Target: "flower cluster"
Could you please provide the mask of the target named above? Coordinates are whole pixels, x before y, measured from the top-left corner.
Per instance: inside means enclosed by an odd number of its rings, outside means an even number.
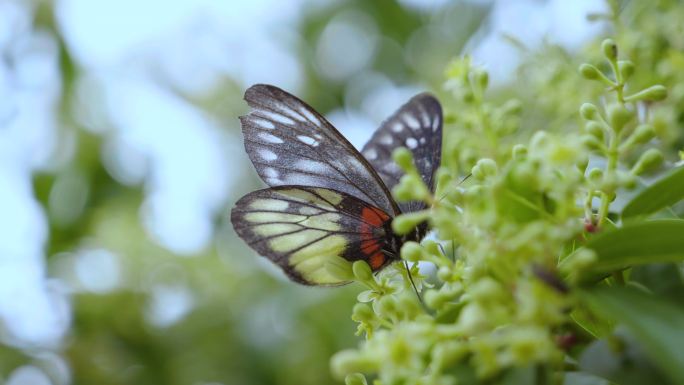
[[[454,99],[444,132],[444,164],[437,174],[437,185],[434,194],[426,187],[413,164],[410,151],[399,148],[393,157],[406,173],[394,192],[398,200],[420,200],[430,208],[396,218],[392,225],[397,234],[408,233],[419,223],[427,220],[435,235],[420,243],[407,242],[400,252],[405,262],[374,276],[364,261],[355,262],[352,275],[369,289],[360,294],[351,318],[358,323],[358,334],[367,337],[358,349],[340,352],[332,358],[333,372],[350,384],[367,384],[369,374],[376,384],[456,384],[480,381],[526,381],[519,378],[553,378],[560,381],[572,346],[587,334],[579,320],[587,313],[577,307],[573,291],[582,273],[595,259],[592,251],[581,247],[589,236],[610,221],[608,208],[620,189],[635,186],[637,176],[663,161],[659,151],[650,149],[639,154],[628,171],[619,166],[656,135],[646,113],[639,114],[639,104],[663,99],[667,93],[662,85],[630,93],[626,83],[635,70],[635,64],[619,59],[614,41],[606,40],[601,47],[613,74],[607,75],[589,63],[580,67],[581,76],[603,83],[615,99],[600,107],[587,103],[579,108],[585,127],[561,134],[539,127],[525,128],[532,136],[515,135],[521,128],[521,103],[514,99],[495,106],[487,101],[488,74],[465,58],[452,63],[447,70],[447,87]],[[574,254],[571,263],[559,264],[569,254]]]

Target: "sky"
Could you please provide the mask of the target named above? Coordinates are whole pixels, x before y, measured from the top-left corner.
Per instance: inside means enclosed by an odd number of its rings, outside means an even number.
[[[226,75],[235,79],[245,88],[254,83],[273,83],[295,94],[303,87],[303,64],[292,49],[302,42],[294,27],[303,14],[322,5],[310,0],[229,2],[206,0],[60,0],[54,2],[58,25],[83,74],[77,86],[83,109],[76,114],[87,129],[107,136],[102,160],[109,173],[122,184],[144,186],[145,196],[139,217],[151,239],[179,256],[196,254],[210,247],[214,214],[225,209],[225,200],[244,172],[230,166],[242,153],[241,139],[224,128],[238,121],[218,121],[169,90],[173,88],[189,95],[200,95]],[[33,28],[31,2],[0,0],[0,50],[6,58],[0,65],[0,200],[0,314],[7,332],[0,334],[3,343],[24,347],[56,347],[62,342],[70,323],[70,293],[79,289],[100,293],[115,289],[119,282],[118,255],[97,247],[74,251],[76,287],[47,275],[44,248],[49,236],[46,211],[33,196],[32,174],[57,168],[74,153],[58,135],[55,113],[62,88],[55,37]],[[386,76],[368,70],[378,36],[377,27],[364,15],[342,14],[335,17],[316,40],[314,60],[325,77],[348,83],[348,98],[362,100],[360,110],[342,106],[327,117],[359,148],[381,120],[423,88],[420,84],[394,85]],[[573,2],[521,0],[496,2],[491,18],[491,26],[477,44],[467,46],[475,61],[489,70],[494,84],[509,80],[518,61],[517,51],[502,39],[502,34],[512,34],[532,49],[546,40],[574,49],[600,31],[585,20],[586,13],[600,10],[600,2],[582,0]],[[165,325],[180,316],[188,294],[160,287],[156,305],[160,310],[151,318]],[[88,192],[79,187],[79,175],[68,175],[63,193],[76,206]],[[20,368],[8,384],[50,384],[31,368]],[[437,12],[446,1],[402,0],[402,4],[426,13]],[[92,122],[103,115],[110,124],[104,128]],[[61,197],[57,188],[54,207],[60,207]],[[86,102],[94,97],[103,102],[91,105]]]

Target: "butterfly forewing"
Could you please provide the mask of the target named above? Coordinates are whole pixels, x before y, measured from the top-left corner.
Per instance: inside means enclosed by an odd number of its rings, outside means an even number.
[[[438,99],[428,94],[420,94],[414,97],[384,122],[363,148],[362,153],[375,169],[389,189],[397,184],[404,173],[392,159],[392,152],[399,147],[406,147],[412,151],[414,160],[417,168],[430,191],[434,191],[434,172],[440,164],[441,160],[442,134],[442,109]],[[425,207],[422,202],[407,202],[399,204],[402,212],[409,212],[419,210]]]
[[[239,200],[231,214],[231,220],[238,235],[259,253],[279,265],[291,279],[301,283],[313,285],[334,285],[347,283],[331,273],[325,265],[341,259],[348,261],[365,259],[374,270],[382,268],[394,257],[384,250],[389,232],[390,216],[382,210],[345,193],[323,188],[296,186],[282,186],[252,192]]]
[[[300,185],[327,188],[342,192],[367,202],[389,213],[398,214],[397,207],[379,176],[359,153],[328,121],[309,106],[294,96],[276,87],[267,85],[254,85],[245,92],[245,100],[253,110],[247,115],[241,117],[242,129],[245,140],[245,148],[259,175],[268,186]]]

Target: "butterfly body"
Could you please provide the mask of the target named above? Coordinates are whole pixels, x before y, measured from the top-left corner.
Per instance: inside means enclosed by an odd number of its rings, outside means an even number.
[[[270,187],[247,194],[237,202],[231,214],[231,221],[238,235],[254,249],[278,265],[294,281],[310,285],[335,285],[347,283],[330,271],[330,264],[365,260],[375,272],[399,259],[400,245],[409,240],[420,240],[428,229],[425,223],[408,235],[400,236],[392,232],[391,221],[399,214],[425,208],[421,202],[396,203],[389,191],[398,182],[402,172],[390,156],[395,147],[405,146],[413,151],[417,167],[431,189],[434,168],[438,166],[441,158],[441,107],[435,98],[426,94],[417,95],[384,123],[362,150],[366,157],[359,152],[321,115],[301,100],[274,86],[254,85],[247,90],[245,98],[252,109],[251,113],[240,118],[245,139],[245,148],[259,175]]]

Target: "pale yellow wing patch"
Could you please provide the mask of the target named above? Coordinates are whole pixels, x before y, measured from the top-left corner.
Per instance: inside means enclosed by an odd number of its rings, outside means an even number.
[[[342,271],[351,271],[349,250],[359,250],[362,242],[368,238],[368,233],[361,233],[369,226],[358,212],[368,205],[352,197],[332,190],[296,186],[284,186],[254,192],[241,199],[232,213],[231,219],[238,234],[244,239],[257,251],[279,265],[292,279],[302,283],[320,285],[333,285],[345,283],[349,276],[334,273]],[[358,254],[352,251],[351,258]],[[336,267],[330,269],[330,264]]]

